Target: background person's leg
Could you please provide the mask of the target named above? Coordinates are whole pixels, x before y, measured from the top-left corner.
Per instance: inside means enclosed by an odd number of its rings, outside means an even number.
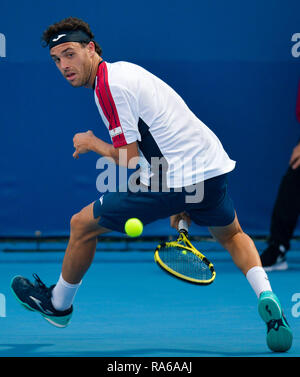
[[[270,234],[268,240],[268,247],[261,253],[261,259],[263,267],[267,270],[284,270],[288,268],[285,255],[290,248],[290,240],[292,239],[299,215],[300,211],[300,167],[294,170],[290,166],[282,179],[280,183],[271,218]]]
[[[284,246],[287,251],[290,246],[290,241],[293,235],[296,226],[300,211],[300,168],[296,169],[289,168],[283,177],[280,184],[271,219],[270,238],[270,242],[275,242]]]

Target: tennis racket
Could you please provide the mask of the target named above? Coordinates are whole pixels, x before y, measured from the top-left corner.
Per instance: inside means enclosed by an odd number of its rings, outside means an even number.
[[[177,241],[165,242],[158,245],[155,251],[154,259],[158,266],[162,268],[166,272],[177,278],[193,284],[202,285],[209,285],[214,281],[216,274],[213,264],[201,253],[193,246],[188,237],[188,226],[186,220],[179,220],[179,234]]]

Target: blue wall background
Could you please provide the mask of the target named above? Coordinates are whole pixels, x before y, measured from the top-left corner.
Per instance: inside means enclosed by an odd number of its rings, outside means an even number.
[[[48,50],[40,47],[40,36],[47,25],[69,16],[81,17],[90,24],[96,39],[102,47],[104,59],[110,62],[125,60],[140,64],[170,84],[184,99],[196,115],[218,135],[231,158],[237,161],[237,168],[229,176],[230,190],[243,228],[251,234],[268,234],[270,217],[279,182],[287,167],[292,150],[300,135],[300,127],[295,115],[296,96],[300,77],[299,59],[292,55],[292,35],[300,31],[300,1],[263,0],[241,1],[234,0],[186,1],[153,0],[148,2],[134,0],[106,2],[92,0],[87,3],[75,0],[57,1],[10,1],[2,0],[0,4],[0,32],[6,36],[6,58],[0,58],[0,204],[0,236],[32,236],[37,228],[44,235],[68,235],[70,216],[101,195],[96,188],[96,179],[100,172],[96,168],[97,156],[91,153],[74,160],[72,139],[75,133],[91,129],[99,137],[109,140],[95,105],[92,91],[80,88],[75,90],[62,78],[49,57]],[[170,234],[169,220],[162,220],[146,227],[144,235]],[[194,233],[205,234],[205,229],[194,228]]]

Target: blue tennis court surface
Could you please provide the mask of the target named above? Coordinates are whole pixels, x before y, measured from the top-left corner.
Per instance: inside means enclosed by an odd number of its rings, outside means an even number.
[[[300,309],[292,299],[295,294],[300,292],[299,280],[300,266],[300,244],[295,242],[288,256],[289,270],[284,272],[273,272],[268,274],[274,291],[280,299],[294,334],[294,343],[289,352],[276,354],[269,351],[265,341],[266,328],[257,311],[257,299],[246,279],[233,264],[228,254],[213,242],[201,242],[201,249],[207,251],[207,255],[214,263],[217,273],[216,281],[211,285],[206,287],[195,286],[177,280],[162,272],[153,262],[153,252],[142,251],[117,252],[97,251],[94,262],[84,279],[75,301],[74,312],[70,325],[64,329],[59,329],[52,326],[39,315],[23,309],[10,292],[10,280],[15,275],[23,275],[30,278],[36,272],[47,285],[55,284],[61,271],[63,252],[0,252],[0,272],[1,294],[6,298],[6,309],[5,316],[0,317],[0,356],[61,356],[144,357],[221,357],[236,356],[241,357],[300,356]],[[264,244],[258,241],[257,246],[260,251]]]

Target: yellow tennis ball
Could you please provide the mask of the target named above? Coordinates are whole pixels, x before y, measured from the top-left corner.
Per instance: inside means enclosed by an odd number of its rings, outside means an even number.
[[[141,235],[143,231],[143,225],[141,221],[137,218],[131,218],[127,220],[125,224],[125,233],[131,237],[137,237]]]
[[[187,253],[187,251],[186,250],[182,250],[182,254],[186,255]]]

